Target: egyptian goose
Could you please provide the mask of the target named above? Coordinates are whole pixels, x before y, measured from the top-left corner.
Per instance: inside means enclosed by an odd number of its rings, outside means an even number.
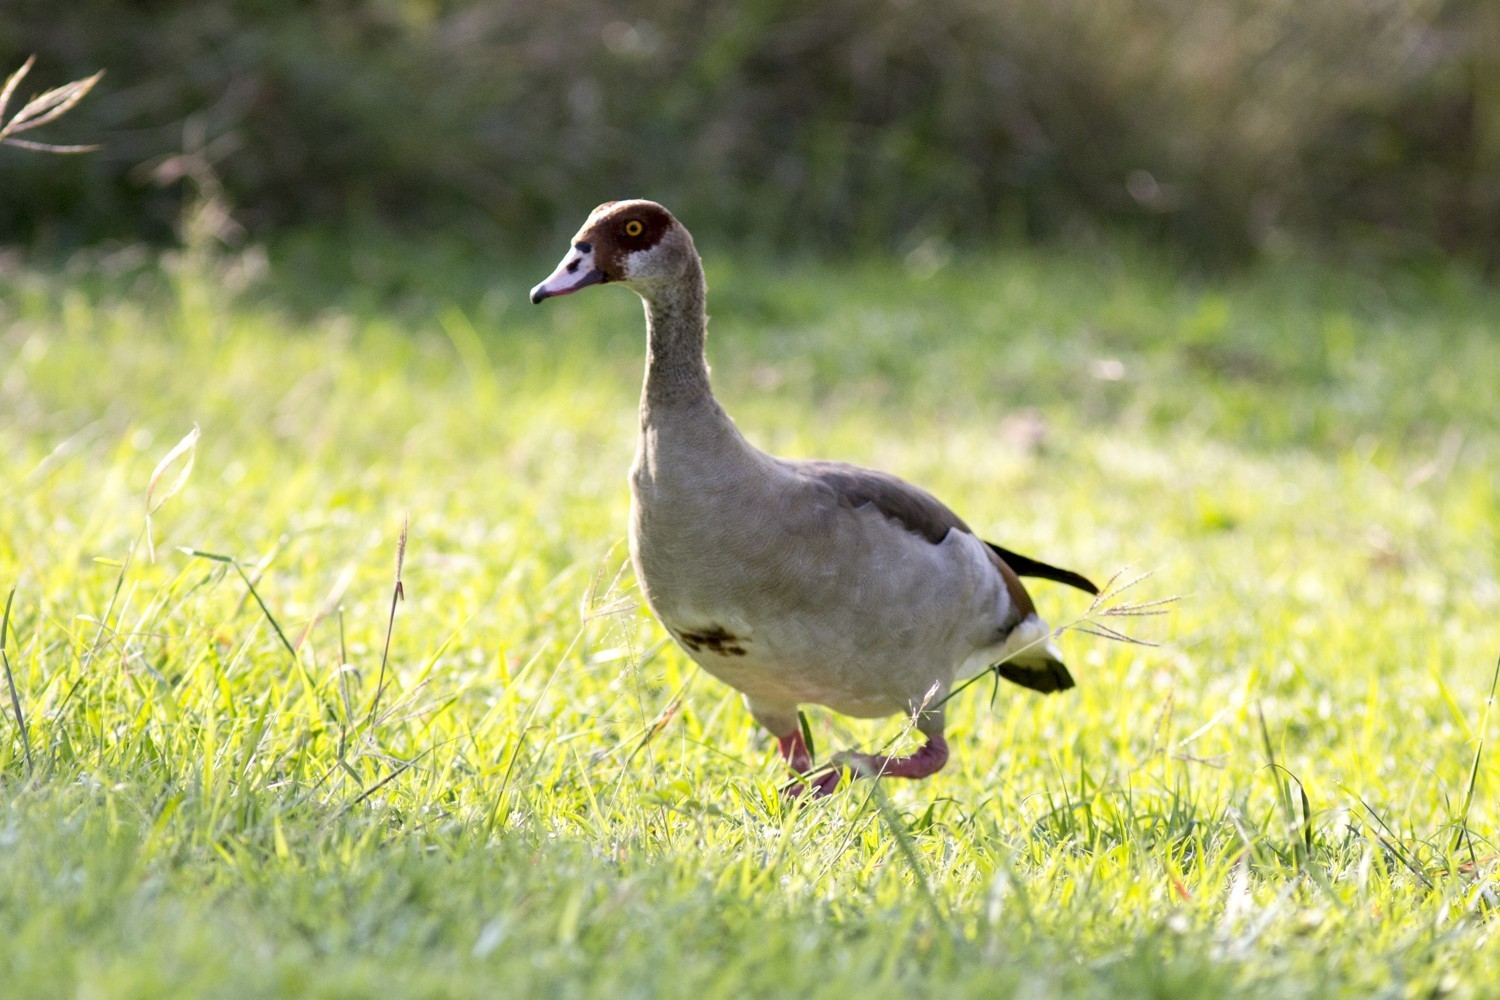
[[[630,551],[644,599],[672,636],[703,669],[741,692],[753,717],[775,737],[790,768],[806,776],[813,765],[799,723],[798,705],[811,702],[854,717],[913,716],[926,744],[907,757],[846,753],[810,778],[810,791],[826,795],[845,773],[922,778],[942,769],[948,757],[942,702],[954,681],[995,666],[1006,679],[1045,694],[1071,688],[1075,683],[1017,574],[1050,578],[1097,594],[1089,580],[986,543],[934,496],[890,474],[836,462],[791,460],[770,456],[747,442],[712,394],[706,355],[705,279],[691,235],[664,207],[647,200],[604,203],[591,213],[556,270],[530,292],[533,304],[601,283],[622,283],[644,299],[648,337],[638,448],[631,472]]]

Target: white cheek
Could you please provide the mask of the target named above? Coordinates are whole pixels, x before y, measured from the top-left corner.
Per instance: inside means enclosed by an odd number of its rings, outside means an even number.
[[[633,251],[624,257],[622,263],[622,270],[626,281],[651,276],[652,251],[648,250]]]

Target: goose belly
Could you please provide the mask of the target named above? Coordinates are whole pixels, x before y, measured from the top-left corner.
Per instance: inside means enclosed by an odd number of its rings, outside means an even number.
[[[966,533],[953,531],[937,545],[911,533],[871,508],[847,510],[817,533],[756,531],[757,544],[699,527],[685,552],[672,531],[632,530],[632,554],[646,601],[671,634],[703,669],[756,701],[775,704],[814,703],[857,718],[904,713],[945,692],[956,677],[982,669],[1002,647],[1010,600],[981,542]]]
[[[705,642],[705,630],[695,626],[675,627],[668,623],[668,629],[706,671],[755,701],[770,704],[819,704],[849,716],[867,718],[908,713],[944,696],[956,677],[978,671],[998,657],[999,644],[954,643],[950,635],[895,635],[886,643],[864,623],[850,622],[848,631],[838,631],[827,622],[811,623],[791,616],[742,621],[739,633],[724,627]]]

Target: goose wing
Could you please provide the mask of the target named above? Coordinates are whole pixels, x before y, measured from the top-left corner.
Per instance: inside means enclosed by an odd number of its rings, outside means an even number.
[[[829,487],[853,508],[871,504],[889,518],[934,544],[940,543],[952,528],[973,535],[972,529],[954,512],[930,493],[888,473],[834,461],[814,460],[789,463],[804,475]],[[1097,595],[1098,587],[1081,574],[1046,563],[986,541],[995,555],[1017,576],[1051,580]]]

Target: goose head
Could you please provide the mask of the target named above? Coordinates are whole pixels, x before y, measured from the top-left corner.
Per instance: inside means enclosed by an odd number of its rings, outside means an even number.
[[[593,210],[572,241],[571,248],[553,273],[531,290],[530,299],[535,305],[550,297],[569,294],[591,285],[610,282],[623,283],[645,298],[652,298],[656,288],[687,278],[698,264],[698,257],[689,233],[665,208],[654,202],[640,199],[605,203]]]

